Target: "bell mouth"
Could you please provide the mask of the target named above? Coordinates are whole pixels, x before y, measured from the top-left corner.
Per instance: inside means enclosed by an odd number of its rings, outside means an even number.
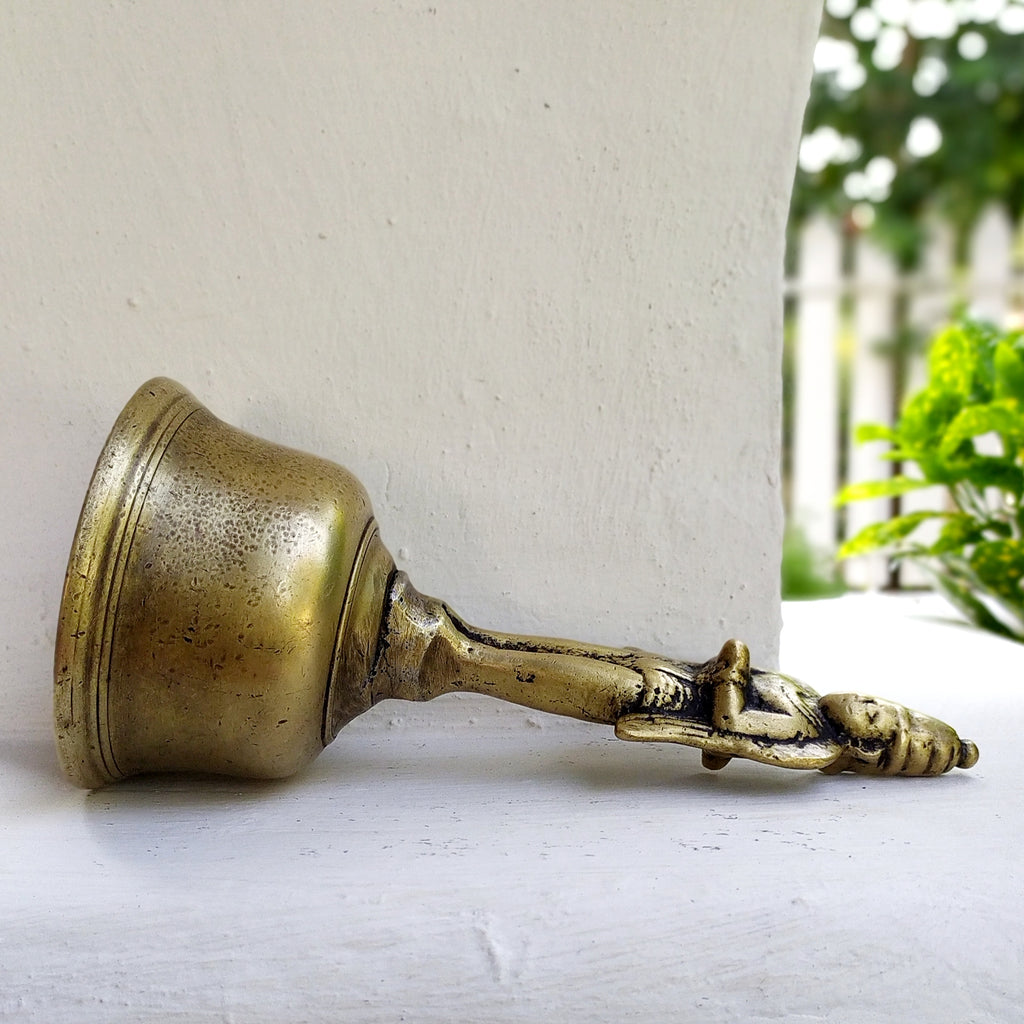
[[[82,787],[94,788],[122,778],[111,748],[107,707],[112,637],[126,560],[142,506],[163,454],[181,425],[202,406],[187,390],[167,378],[154,378],[138,389],[117,418],[97,462],[79,518],[66,573],[58,623],[55,656],[54,712],[58,755],[65,772]]]

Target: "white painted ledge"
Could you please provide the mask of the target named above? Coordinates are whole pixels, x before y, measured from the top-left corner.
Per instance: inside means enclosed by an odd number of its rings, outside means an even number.
[[[149,780],[85,795],[62,783],[44,719],[6,723],[0,738],[0,1019],[15,1021],[476,1022],[858,1021],[1001,1022],[1018,1019],[1024,992],[1024,885],[1020,868],[1024,828],[1018,749],[1024,728],[1024,649],[933,618],[945,612],[937,599],[852,597],[785,608],[784,665],[823,691],[858,687],[912,703],[947,719],[982,748],[978,767],[937,780],[882,780],[789,773],[735,762],[718,775],[704,772],[694,751],[619,743],[606,730],[496,707],[482,698],[407,710],[395,704],[351,725],[306,775],[281,785]]]

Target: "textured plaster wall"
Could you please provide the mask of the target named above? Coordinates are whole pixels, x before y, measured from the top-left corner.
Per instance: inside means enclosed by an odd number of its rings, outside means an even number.
[[[660,648],[683,656],[708,657],[729,634],[748,638],[758,662],[774,662],[778,635],[780,336],[783,228],[818,15],[816,0],[541,3],[196,2],[73,4],[8,4],[0,15],[0,131],[6,151],[0,185],[0,574],[0,614],[8,711],[48,717],[52,638],[67,549],[92,465],[115,414],[137,385],[158,372],[178,378],[227,421],[348,464],[368,486],[388,544],[420,589],[447,597],[470,621],[503,628]]]

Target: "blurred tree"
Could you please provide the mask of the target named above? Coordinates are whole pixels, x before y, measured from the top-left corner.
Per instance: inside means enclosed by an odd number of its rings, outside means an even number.
[[[791,222],[797,223],[813,210],[827,209],[846,219],[853,229],[871,228],[906,268],[913,265],[918,255],[924,229],[922,214],[932,207],[945,213],[962,237],[983,204],[994,199],[1002,202],[1016,220],[1024,207],[1024,0],[826,0],[821,35],[815,53],[815,70],[796,176]]]

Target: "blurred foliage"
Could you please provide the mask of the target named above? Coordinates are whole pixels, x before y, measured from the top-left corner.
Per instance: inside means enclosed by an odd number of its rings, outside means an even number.
[[[902,472],[882,480],[849,484],[838,496],[838,503],[898,495],[937,485],[948,495],[948,511],[914,511],[871,524],[845,543],[839,553],[840,559],[882,549],[898,559],[910,559],[928,571],[941,591],[977,626],[1024,643],[1024,366],[1024,330],[1002,332],[989,325],[965,321],[941,331],[929,348],[927,384],[908,399],[894,428],[870,423],[857,428],[857,443],[884,442],[890,446],[885,457],[905,468],[915,467],[913,475]],[[915,537],[925,522],[939,522],[938,536],[926,543]]]
[[[837,596],[847,590],[839,576],[832,558],[814,550],[803,531],[796,526],[788,525],[784,534],[781,577],[781,595],[784,600],[802,600]]]
[[[926,212],[935,208],[954,224],[961,240],[982,207],[991,200],[1002,202],[1016,220],[1024,207],[1024,0],[827,0],[795,184],[791,222],[795,224],[812,212],[827,209],[857,229],[869,227],[905,268],[914,265],[920,251]]]

